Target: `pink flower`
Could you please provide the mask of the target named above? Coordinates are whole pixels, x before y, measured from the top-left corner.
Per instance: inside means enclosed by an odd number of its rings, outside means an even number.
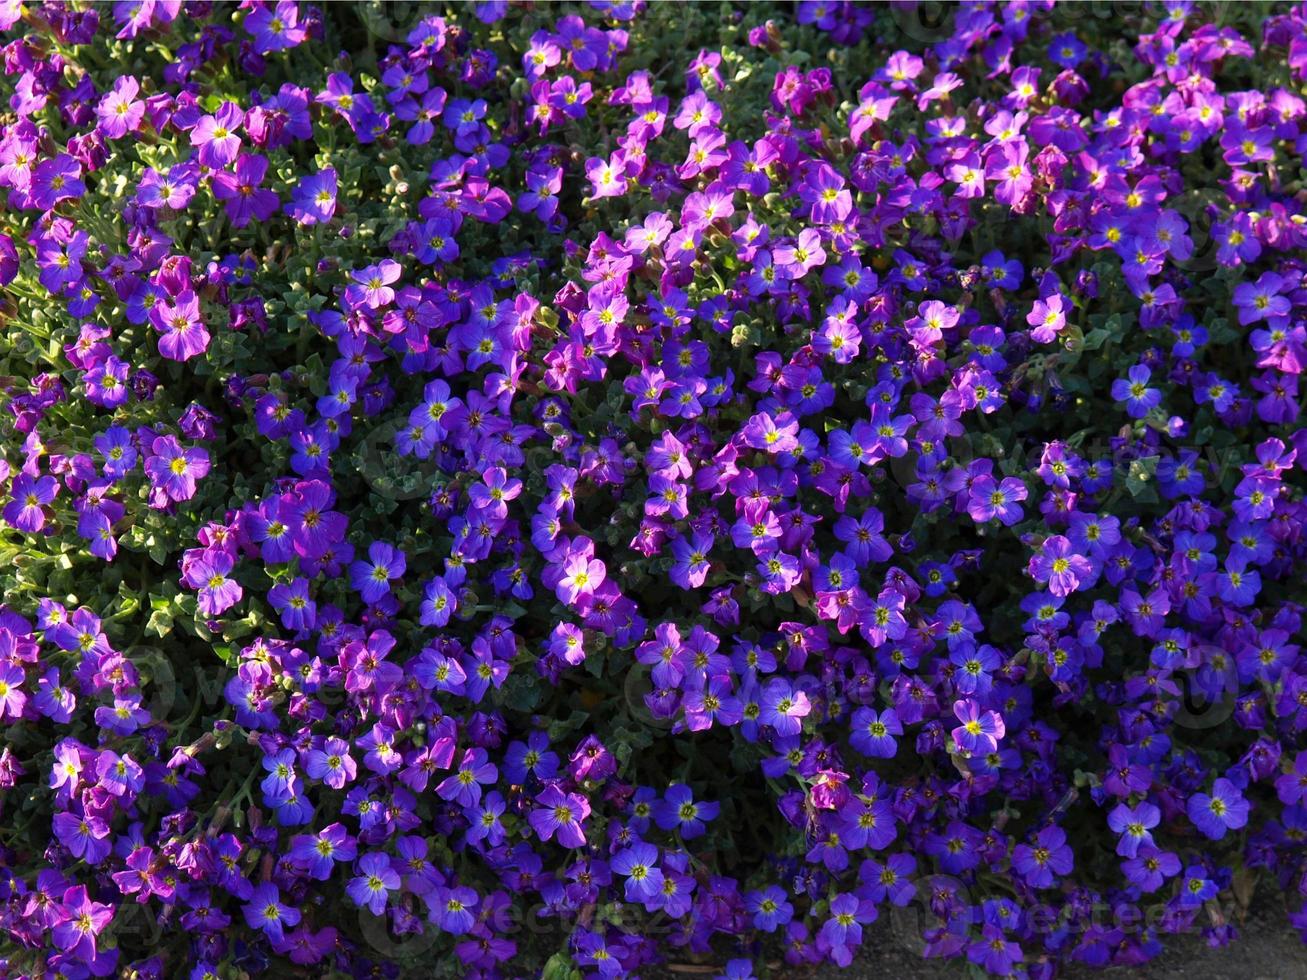
[[[191,145],[198,148],[198,159],[202,165],[215,169],[222,169],[235,160],[242,142],[236,132],[244,121],[244,112],[234,103],[229,101],[222,104],[216,114],[203,116],[191,131],[190,138]]]
[[[172,306],[162,298],[157,300],[149,315],[151,322],[163,335],[159,341],[159,349],[162,356],[175,361],[185,361],[204,352],[209,344],[210,336],[200,317],[199,299],[194,292],[188,289],[179,295]]]

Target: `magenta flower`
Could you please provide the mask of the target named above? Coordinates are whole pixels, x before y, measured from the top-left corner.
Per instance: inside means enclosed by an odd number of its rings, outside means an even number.
[[[149,314],[151,322],[162,335],[159,341],[159,350],[164,357],[177,361],[185,361],[204,352],[208,347],[210,336],[201,318],[199,299],[193,291],[188,289],[178,295],[172,304],[161,298],[152,307]]]
[[[243,154],[237,160],[235,172],[219,171],[212,175],[211,186],[215,197],[226,202],[226,212],[234,228],[243,228],[252,220],[265,221],[279,210],[280,201],[276,193],[260,187],[268,169],[268,160],[260,155]]]
[[[210,459],[208,453],[200,447],[183,448],[174,436],[162,436],[154,439],[151,445],[151,454],[145,462],[145,469],[153,485],[163,492],[169,500],[180,502],[194,497],[196,490],[196,482],[210,472]]]
[[[27,703],[27,696],[21,688],[25,680],[25,673],[19,666],[12,664],[0,664],[0,721],[7,717],[16,721],[20,718]]]
[[[1047,583],[1050,593],[1059,596],[1065,596],[1076,590],[1093,575],[1093,566],[1089,560],[1076,552],[1070,541],[1062,535],[1053,535],[1046,538],[1028,564],[1028,572],[1037,582]]]
[[[542,842],[555,838],[560,845],[571,848],[584,847],[586,843],[583,824],[590,813],[590,805],[585,797],[574,793],[566,793],[556,784],[550,783],[536,799],[537,808],[529,812],[528,821]]]
[[[1055,294],[1036,301],[1026,319],[1032,328],[1030,335],[1037,343],[1049,343],[1066,327],[1067,304],[1060,293]]]
[[[109,924],[114,915],[112,906],[90,900],[86,887],[78,885],[67,889],[58,904],[59,919],[53,927],[52,936],[55,946],[77,961],[89,963],[98,958],[97,938]]]
[[[133,76],[125,75],[117,78],[111,91],[102,97],[96,108],[96,113],[99,119],[98,129],[107,138],[118,139],[137,129],[145,115],[145,103],[136,98],[139,91],[139,84]]]
[[[228,101],[222,104],[215,114],[202,116],[190,133],[190,144],[198,149],[198,159],[202,165],[216,170],[224,168],[235,160],[241,145],[241,140],[237,132],[244,120],[244,112],[235,103]]]

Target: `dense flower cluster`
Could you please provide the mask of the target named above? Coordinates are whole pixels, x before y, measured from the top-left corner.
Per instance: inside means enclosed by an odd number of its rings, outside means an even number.
[[[0,355],[3,380],[0,660],[0,972],[5,976],[387,975],[436,949],[454,976],[626,976],[670,956],[714,963],[735,980],[777,964],[851,963],[869,922],[917,902],[926,950],[1005,976],[1051,977],[1062,963],[1141,964],[1181,930],[1228,942],[1255,886],[1280,891],[1307,936],[1307,657],[1303,656],[1307,441],[1298,398],[1307,355],[1306,9],[1147,4],[1105,22],[1047,2],[965,3],[931,31],[907,8],[812,0],[737,10],[636,2],[518,5],[492,0],[395,24],[373,5],[149,0],[102,5],[0,1],[6,112],[0,116]]]

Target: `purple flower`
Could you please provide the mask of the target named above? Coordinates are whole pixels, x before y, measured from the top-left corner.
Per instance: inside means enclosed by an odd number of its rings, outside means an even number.
[[[216,617],[240,601],[243,596],[243,588],[229,576],[234,564],[232,557],[224,551],[206,552],[199,560],[188,565],[185,571],[184,578],[186,584],[198,590],[198,608],[205,616]]]
[[[776,678],[768,682],[763,692],[758,719],[760,723],[771,726],[780,736],[797,735],[802,729],[802,719],[810,713],[811,705],[805,692],[795,690],[787,680]]]
[[[952,730],[951,736],[960,749],[974,755],[982,755],[995,751],[999,741],[1005,736],[1005,726],[1002,716],[997,712],[984,710],[978,702],[968,699],[956,701],[953,707],[954,714],[962,725]]]
[[[1239,829],[1247,824],[1251,804],[1240,794],[1238,788],[1228,778],[1216,778],[1211,795],[1196,792],[1189,799],[1186,812],[1196,828],[1209,838],[1215,840],[1223,839],[1228,829]]]
[[[709,557],[714,541],[713,536],[700,534],[696,532],[690,538],[682,537],[673,542],[671,549],[674,563],[668,574],[672,582],[684,589],[700,588],[705,582],[711,567]]]
[[[75,158],[64,152],[54,157],[44,160],[37,164],[31,175],[29,193],[32,205],[43,211],[52,209],[59,201],[81,197],[87,189],[81,179],[81,166]]]
[[[27,533],[38,533],[45,525],[47,520],[46,506],[53,502],[59,490],[58,481],[50,475],[38,476],[22,473],[13,482],[10,488],[11,501],[4,506],[3,515],[5,521],[18,530]]]
[[[390,592],[390,582],[403,576],[406,567],[406,560],[403,552],[386,542],[374,541],[369,547],[367,560],[359,559],[349,565],[349,574],[351,586],[359,592],[365,604],[375,604]]]
[[[612,868],[615,873],[625,876],[624,893],[627,900],[647,904],[660,893],[664,880],[663,872],[658,865],[659,849],[650,843],[638,842],[614,855],[611,861]]]
[[[402,267],[395,261],[387,259],[375,265],[351,272],[352,284],[345,288],[345,298],[352,308],[379,309],[392,303],[395,298],[395,290],[390,286],[399,279],[402,273]]]
[[[1159,808],[1144,800],[1132,808],[1123,803],[1117,805],[1108,817],[1109,828],[1120,836],[1116,850],[1117,855],[1133,859],[1143,847],[1152,846],[1153,842],[1150,830],[1160,822],[1161,814]]]
[[[797,444],[798,423],[786,413],[776,419],[766,413],[760,413],[749,419],[742,431],[742,437],[746,445],[772,453],[783,453],[792,450]]]
[[[183,448],[174,436],[162,436],[154,439],[151,445],[151,454],[145,462],[145,469],[155,487],[162,491],[169,500],[180,502],[192,498],[196,491],[196,482],[210,472],[210,461],[208,453],[200,448]]]
[[[829,908],[830,916],[823,924],[818,934],[818,947],[827,953],[838,966],[846,967],[852,963],[854,949],[860,945],[862,937],[862,924],[874,921],[878,915],[872,903],[859,899],[855,894],[839,894],[832,900]]]
[[[383,853],[371,852],[358,859],[358,875],[351,880],[346,887],[346,893],[359,907],[366,907],[375,915],[381,916],[384,912],[391,892],[398,891],[401,885],[400,875],[393,869],[390,857]]]
[[[262,4],[250,12],[243,24],[244,29],[252,35],[255,51],[260,54],[270,54],[297,46],[308,38],[308,32],[300,22],[298,4],[292,0],[279,0],[274,9]]]
[[[177,296],[174,303],[170,303],[160,297],[149,311],[150,321],[162,335],[159,341],[159,350],[164,357],[177,361],[184,361],[203,353],[209,345],[210,336],[201,318],[199,300],[195,293],[188,289]]]
[[[1288,806],[1295,805],[1307,797],[1307,750],[1297,752],[1292,768],[1279,776],[1275,783],[1277,794],[1281,802]]]
[[[237,160],[235,172],[219,171],[212,175],[211,186],[215,197],[226,202],[226,212],[234,228],[243,228],[252,220],[265,221],[279,210],[280,201],[276,193],[260,187],[268,169],[268,160],[260,155],[243,154]]]
[[[1018,844],[1013,851],[1012,866],[1031,888],[1049,888],[1055,885],[1056,877],[1068,874],[1072,870],[1074,859],[1072,848],[1066,843],[1067,839],[1063,830],[1056,826],[1048,826],[1038,833],[1031,844]]]
[[[897,744],[894,736],[903,734],[903,728],[893,707],[879,713],[868,707],[860,707],[854,713],[851,724],[852,730],[850,741],[854,748],[866,756],[872,758],[893,758],[897,751]]]
[[[794,910],[784,890],[777,885],[769,885],[759,891],[750,893],[745,896],[746,909],[752,917],[754,926],[766,932],[772,932],[789,922],[792,918]]]
[[[22,668],[11,663],[0,664],[0,719],[7,717],[16,720],[20,719],[27,701],[27,696],[21,687],[25,680],[25,674]]]
[[[316,604],[311,597],[309,580],[301,576],[288,583],[279,583],[268,590],[268,601],[279,613],[283,624],[288,629],[297,631],[312,629],[316,618]]]
[[[1164,852],[1151,845],[1138,847],[1136,854],[1122,863],[1122,867],[1128,879],[1146,893],[1150,893],[1160,889],[1166,880],[1178,874],[1181,868],[1181,862],[1177,856],[1169,852]]]
[[[60,812],[53,817],[52,825],[55,836],[75,856],[92,865],[98,865],[108,856],[112,849],[111,828],[106,821],[92,813]]]
[[[68,888],[63,894],[57,906],[59,917],[53,926],[52,937],[55,946],[77,962],[90,963],[97,959],[97,938],[115,916],[113,906],[92,901],[85,886],[78,885]]]
[[[1055,596],[1065,596],[1078,589],[1093,576],[1093,567],[1088,559],[1076,553],[1070,541],[1062,535],[1052,535],[1044,540],[1028,565],[1029,574],[1038,582],[1047,584],[1049,591]]]
[[[441,929],[453,935],[462,935],[470,931],[475,924],[476,918],[472,910],[477,906],[478,897],[475,891],[469,887],[437,888],[430,906],[430,919]]]
[[[715,818],[720,813],[720,804],[713,802],[695,802],[691,788],[683,784],[674,784],[668,788],[665,797],[653,810],[653,816],[660,829],[678,832],[683,840],[688,840],[704,835],[706,822]]]
[[[1032,328],[1030,335],[1033,340],[1041,344],[1051,342],[1066,325],[1066,303],[1061,294],[1056,293],[1036,301],[1026,319]]]
[[[1011,526],[1021,520],[1023,512],[1018,503],[1027,498],[1028,492],[1024,482],[1014,477],[1006,477],[999,483],[989,476],[981,476],[972,483],[967,510],[974,521],[981,522],[997,519],[1005,526]]]
[[[465,808],[474,807],[481,797],[481,784],[494,784],[498,778],[498,769],[494,764],[489,762],[486,750],[479,748],[473,748],[465,751],[464,755],[457,771],[441,782],[437,788],[437,794],[443,799],[453,801]]]
[[[1289,299],[1279,294],[1285,283],[1281,276],[1273,272],[1266,272],[1261,275],[1255,283],[1242,283],[1235,287],[1232,296],[1232,302],[1239,312],[1240,325],[1247,325],[1264,320],[1273,323],[1287,319],[1292,307]]]
[[[117,78],[111,91],[102,97],[96,108],[96,114],[99,118],[98,129],[107,138],[118,139],[137,129],[145,115],[145,103],[136,97],[140,89],[136,77],[125,75]]]
[[[562,575],[555,590],[560,601],[570,605],[576,603],[578,599],[594,595],[596,590],[606,581],[606,567],[603,561],[584,553],[574,553],[563,561]]]
[[[1150,369],[1145,365],[1134,365],[1127,373],[1127,379],[1117,379],[1112,384],[1111,393],[1114,400],[1125,403],[1129,417],[1138,419],[1146,417],[1162,400],[1162,393],[1157,389],[1148,387],[1147,383],[1151,375]]]
[[[330,221],[336,210],[338,189],[337,174],[334,168],[329,167],[315,174],[301,178],[292,193],[290,200],[283,209],[302,225],[313,225]]]
[[[1219,886],[1210,878],[1206,869],[1199,864],[1185,869],[1177,897],[1181,908],[1198,909],[1218,895],[1220,891]]]
[[[304,768],[310,778],[322,780],[325,784],[335,789],[341,789],[357,775],[357,765],[348,752],[349,745],[341,738],[331,737],[326,740],[321,749],[310,750]]]
[[[583,824],[590,813],[590,806],[586,798],[578,794],[565,792],[555,784],[550,784],[536,799],[537,808],[530,812],[528,821],[542,842],[554,838],[561,846],[573,848],[582,847],[586,845]]]
[[[303,834],[293,837],[288,854],[292,860],[305,866],[310,877],[322,881],[329,879],[337,862],[345,862],[353,860],[357,852],[356,843],[341,823],[334,823],[315,834]]]
[[[301,918],[299,910],[282,903],[280,894],[276,885],[269,881],[256,886],[243,908],[245,920],[251,928],[261,931],[275,943],[281,943],[284,937],[284,929],[298,924]]]
[[[198,159],[202,165],[216,170],[224,168],[235,160],[242,143],[237,132],[244,120],[244,112],[235,103],[228,101],[222,104],[215,114],[202,116],[190,133],[190,144],[198,149]]]

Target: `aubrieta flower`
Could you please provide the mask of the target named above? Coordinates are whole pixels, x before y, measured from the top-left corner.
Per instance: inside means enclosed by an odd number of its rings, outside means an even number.
[[[301,178],[292,191],[290,199],[283,207],[300,225],[312,225],[325,223],[331,220],[336,211],[338,189],[337,174],[334,168],[328,167],[321,171]]]
[[[528,818],[530,823],[543,842],[554,838],[561,846],[575,848],[585,846],[586,840],[583,825],[590,812],[589,803],[583,795],[565,792],[555,784],[549,784],[536,800],[537,807],[532,810]]]
[[[59,483],[53,476],[22,473],[15,478],[9,489],[10,500],[3,509],[4,520],[17,530],[27,533],[36,533],[44,528],[49,518],[47,508],[54,500],[59,490]]]
[[[257,885],[249,896],[243,910],[245,919],[251,928],[261,931],[272,941],[279,943],[283,940],[286,928],[296,926],[299,922],[302,914],[294,907],[283,904],[277,886],[270,882]]]
[[[202,116],[190,133],[190,144],[197,148],[198,161],[204,166],[219,170],[235,161],[241,145],[241,141],[238,131],[244,120],[244,111],[233,102],[227,101],[220,106],[215,114]]]
[[[150,310],[149,316],[152,323],[162,335],[159,341],[160,354],[172,360],[185,361],[205,352],[209,344],[210,335],[201,317],[199,300],[195,293],[188,289],[170,302],[160,298]]]
[[[154,438],[150,448],[151,454],[145,460],[145,470],[153,484],[170,500],[179,502],[191,499],[196,493],[197,481],[205,477],[211,470],[211,461],[208,452],[198,447],[184,448],[173,435]]]
[[[922,894],[927,951],[999,976],[1052,973],[1068,961],[1137,968],[1240,886],[1238,869],[1272,869],[1300,928],[1307,678],[1300,648],[1306,433],[1298,424],[1307,346],[1307,227],[1290,179],[1306,145],[1304,10],[1220,25],[1203,6],[1171,1],[1132,20],[1130,77],[1103,49],[1111,34],[1048,3],[963,8],[925,48],[881,43],[865,5],[804,0],[732,27],[633,0],[594,0],[551,21],[503,0],[416,14],[357,72],[352,13],[286,0],[209,4],[30,5],[1,0],[7,115],[0,127],[0,281],[9,336],[0,512],[8,531],[0,641],[0,787],[40,819],[8,822],[0,894],[7,968],[21,975],[375,973],[393,969],[377,930],[417,941],[468,977],[534,974],[563,959],[588,976],[643,974],[673,946],[734,949],[723,975],[751,978],[758,931],[776,933],[786,969],[853,962],[868,922]],[[1139,936],[1081,914],[1144,896],[1162,911]],[[529,906],[564,926],[558,950],[511,935]],[[130,928],[129,902],[175,926],[148,944]],[[1221,726],[1194,719],[1194,700],[1234,711]],[[750,863],[754,835],[788,858]],[[365,918],[326,914],[342,892]]]
[[[1162,401],[1162,394],[1158,389],[1147,387],[1152,371],[1145,365],[1134,365],[1127,373],[1127,377],[1113,381],[1111,389],[1112,396],[1116,401],[1124,402],[1127,413],[1131,418],[1143,418]]]
[[[384,541],[375,541],[369,545],[367,559],[358,559],[349,565],[350,585],[358,591],[364,602],[372,604],[377,602],[390,592],[390,582],[403,576],[407,563],[403,552]]]
[[[1212,839],[1222,839],[1229,829],[1239,829],[1246,825],[1250,808],[1249,802],[1243,798],[1235,784],[1228,779],[1218,777],[1215,781],[1211,794],[1196,793],[1190,797],[1187,809],[1188,817],[1203,834]]]
[[[371,852],[361,857],[357,864],[358,874],[346,885],[346,894],[359,906],[366,907],[375,915],[383,914],[390,898],[390,893],[398,891],[401,885],[400,874],[393,869],[391,858],[385,854]]]

